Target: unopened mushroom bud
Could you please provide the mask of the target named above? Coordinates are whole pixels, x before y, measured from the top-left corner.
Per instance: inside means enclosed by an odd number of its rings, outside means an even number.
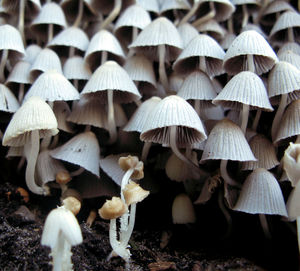
[[[126,213],[128,210],[128,209],[125,203],[118,197],[114,197],[110,200],[106,200],[106,201],[103,205],[98,211],[99,214],[101,218],[105,219],[109,219],[109,220],[118,218],[119,217]]]
[[[137,203],[142,201],[143,200],[148,196],[150,192],[146,190],[145,190],[138,184],[132,181],[130,181],[125,187],[123,191],[124,196],[126,204],[129,206],[133,203]]]
[[[288,178],[291,182],[292,186],[294,186],[295,187],[297,183],[300,179],[300,144],[296,144],[290,143],[289,147],[286,149],[283,158],[283,167],[286,173]]]
[[[172,215],[173,223],[176,224],[180,224],[195,223],[196,219],[196,217],[193,205],[188,195],[182,193],[176,196],[173,202],[172,209]]]
[[[74,215],[77,215],[79,212],[81,208],[81,202],[76,198],[71,196],[66,198],[61,202],[63,202],[63,206],[67,209],[71,211]]]
[[[138,157],[129,155],[126,157],[120,157],[119,162],[119,166],[125,171],[129,171],[127,170],[133,169],[133,173],[131,174],[131,178],[138,180],[143,178],[144,176],[143,167],[144,169],[143,162],[139,161]]]
[[[57,173],[56,176],[56,182],[59,184],[64,185],[68,183],[72,179],[68,171],[61,171]]]

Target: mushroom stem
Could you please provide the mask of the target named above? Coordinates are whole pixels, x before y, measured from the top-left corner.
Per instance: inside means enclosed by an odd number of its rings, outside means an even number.
[[[101,65],[105,63],[107,60],[108,56],[108,52],[106,51],[102,51],[101,54]]]
[[[73,57],[75,53],[75,47],[71,46],[69,49],[69,58]]]
[[[257,128],[260,118],[262,111],[261,109],[258,109],[255,116],[252,126],[252,130],[256,131],[257,129]]]
[[[232,15],[227,21],[227,23],[228,33],[233,34],[234,33],[233,22]]]
[[[194,1],[193,7],[190,10],[182,19],[179,23],[179,26],[184,24],[188,22],[188,21],[196,12],[201,2],[202,1]]]
[[[232,230],[232,219],[230,214],[226,208],[223,201],[224,197],[222,191],[222,189],[220,189],[218,193],[218,203],[219,207],[225,218],[227,223],[227,228],[226,232],[223,237],[223,238],[227,238],[230,234]]]
[[[19,87],[18,95],[18,99],[19,103],[21,103],[23,99],[24,95],[24,84],[20,84]]]
[[[222,177],[226,183],[227,184],[231,185],[232,186],[240,187],[240,184],[239,184],[229,176],[227,170],[227,166],[228,160],[224,160],[222,159],[220,163],[220,173]]]
[[[287,104],[287,100],[288,94],[283,94],[282,93],[281,98],[279,105],[272,123],[271,132],[272,139],[274,139],[278,130],[280,122],[281,121],[284,110]]]
[[[134,228],[136,212],[136,203],[132,203],[130,206],[130,212],[129,223],[125,232],[120,232],[122,233],[120,238],[120,242],[122,246],[127,247]]]
[[[40,143],[39,132],[38,130],[33,130],[31,133],[31,142],[26,143],[26,144],[30,144],[30,150],[29,154],[27,158],[27,164],[25,176],[26,182],[26,184],[30,191],[36,194],[43,195],[45,192],[43,188],[38,186],[35,182],[35,169],[37,158],[38,156]]]
[[[171,148],[173,152],[178,158],[184,162],[189,166],[193,168],[201,175],[207,176],[208,174],[208,173],[201,169],[189,159],[183,155],[180,151],[177,146],[176,138],[177,128],[176,126],[171,126],[169,127],[170,133],[170,138],[169,143]]]
[[[70,176],[72,177],[77,176],[83,173],[85,169],[82,167],[80,167],[80,168],[72,172],[70,172]]]
[[[0,82],[3,83],[4,83],[5,79],[5,77],[4,72],[8,56],[8,50],[6,49],[4,49],[2,53],[2,56],[0,66]]]
[[[133,27],[132,32],[132,37],[131,42],[132,42],[137,38],[138,34],[138,29],[137,27]],[[127,59],[128,58],[134,55],[135,51],[132,49],[130,49],[127,55]]]
[[[117,139],[117,132],[116,127],[114,114],[113,97],[113,90],[109,89],[108,91],[107,89],[108,108],[108,115],[107,120],[108,124],[109,136],[110,134],[109,144],[113,144]]]
[[[207,14],[193,22],[192,25],[197,28],[197,27],[206,22],[214,18],[216,14],[214,3],[215,2],[211,1],[209,2],[210,10]]]
[[[54,271],[58,271],[62,270],[62,267],[68,268],[70,271],[72,268],[71,257],[72,256],[71,247],[71,246],[65,239],[62,235],[62,233],[59,233],[59,236],[57,242],[55,246],[52,250],[51,254],[53,261],[53,266],[52,270]]]
[[[141,161],[144,163],[146,163],[147,157],[149,153],[150,148],[152,144],[152,142],[144,142],[143,148],[142,150]]]
[[[103,29],[105,29],[110,23],[114,21],[115,18],[119,15],[121,8],[122,4],[122,0],[114,0],[114,7],[113,9],[103,22],[102,22],[100,26],[100,30]]]
[[[206,65],[205,56],[199,56],[199,68],[202,72],[206,73]]]
[[[266,217],[266,215],[264,214],[259,214],[259,217],[260,221],[264,234],[266,238],[271,239],[271,235],[269,229],[268,223]]]
[[[242,105],[241,118],[241,129],[245,135],[246,131],[248,122],[249,112],[249,105],[245,104]]]
[[[249,18],[249,14],[247,8],[248,7],[244,4],[245,5],[242,5],[243,16],[242,23],[242,28],[246,26],[248,24]]]
[[[159,63],[159,75],[160,81],[162,84],[166,92],[167,92],[169,87],[168,86],[168,80],[165,67],[165,60],[166,50],[165,45],[158,45]]]
[[[300,135],[298,134],[296,139],[295,144],[298,143],[300,144]]]
[[[296,219],[297,233],[298,246],[299,254],[300,252],[300,217],[297,217]]]
[[[53,38],[53,34],[54,28],[53,24],[49,24],[48,27],[48,43],[50,43],[50,42]]]
[[[24,23],[25,7],[25,0],[20,0],[19,13],[18,28],[22,38],[24,44],[24,46],[26,42],[24,34]]]
[[[83,13],[83,0],[79,0],[78,13],[73,25],[75,27],[79,27],[80,23],[82,19]]]
[[[287,29],[288,37],[288,42],[294,42],[295,41],[293,29],[294,28],[290,27]]]
[[[198,115],[200,116],[200,100],[196,99],[195,101],[194,99],[194,108]]]
[[[247,63],[248,71],[255,73],[255,66],[254,59],[252,54],[247,54]]]

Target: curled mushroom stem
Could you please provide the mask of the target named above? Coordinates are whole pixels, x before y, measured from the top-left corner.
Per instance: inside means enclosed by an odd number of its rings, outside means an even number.
[[[107,90],[108,108],[108,114],[107,118],[109,134],[110,135],[109,144],[113,144],[117,139],[117,132],[116,128],[114,112],[113,99],[113,90],[109,89],[110,90]]]
[[[35,170],[37,158],[38,156],[40,143],[39,132],[38,130],[33,130],[31,133],[31,140],[26,144],[30,144],[30,149],[29,154],[27,158],[27,165],[25,174],[26,184],[30,191],[36,194],[43,195],[45,192],[43,188],[38,186],[35,182]]]
[[[246,131],[248,122],[249,112],[249,105],[245,104],[242,105],[241,116],[241,129],[245,135]]]
[[[147,157],[149,153],[152,143],[153,142],[144,142],[143,148],[142,150],[141,161],[144,163],[146,163]]]
[[[177,139],[176,133],[177,135],[177,127],[175,126],[171,126],[169,127],[170,131],[170,138],[169,143],[171,148],[173,152],[177,157],[195,170],[201,175],[203,176],[207,176],[209,174],[203,170],[199,168],[199,166],[194,163],[184,155],[181,153],[177,146],[176,137]]]
[[[266,215],[264,214],[259,214],[259,217],[260,221],[264,234],[266,238],[271,239],[271,236],[268,224],[266,217]]]
[[[227,166],[228,160],[224,160],[222,159],[220,163],[220,173],[222,177],[226,183],[227,184],[231,185],[232,186],[239,187],[242,186],[230,177],[227,171]]]
[[[210,20],[214,18],[216,14],[215,5],[214,7],[214,2],[212,1],[209,2],[210,10],[207,14],[193,22],[192,25],[197,28],[198,27],[202,24],[205,23]]]
[[[26,42],[24,34],[24,23],[25,7],[25,0],[20,0],[19,13],[18,28],[22,38],[24,44],[24,46]]]
[[[103,29],[105,29],[110,23],[114,21],[115,18],[119,15],[121,8],[122,4],[122,0],[114,0],[114,7],[113,9],[103,22],[102,22],[100,26],[100,30]]]
[[[189,11],[182,19],[179,23],[179,25],[182,25],[188,22],[191,17],[193,17],[197,10],[201,2],[202,1],[194,1],[194,3],[192,7]]]
[[[162,84],[166,92],[167,92],[169,87],[168,86],[168,80],[165,67],[165,60],[166,50],[165,45],[158,45],[159,63],[159,75],[160,81]]]
[[[247,7],[244,3],[244,5],[242,5],[243,16],[242,23],[242,28],[246,26],[248,24],[249,18],[249,13],[247,9]]]
[[[0,64],[0,82],[3,83],[4,83],[5,79],[5,77],[4,72],[8,57],[8,50],[6,49],[4,49],[2,53],[2,56]]]
[[[283,94],[282,93],[281,98],[279,105],[272,123],[271,132],[272,139],[275,139],[276,134],[278,130],[280,122],[286,106],[287,104],[287,100],[288,94]]]
[[[80,24],[82,19],[83,13],[83,0],[79,0],[78,13],[73,25],[75,27],[79,27]]]

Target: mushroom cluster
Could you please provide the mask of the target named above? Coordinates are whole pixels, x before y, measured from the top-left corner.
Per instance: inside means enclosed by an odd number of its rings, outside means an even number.
[[[110,219],[110,241],[113,251],[108,258],[116,254],[122,257],[129,267],[130,252],[127,245],[133,230],[136,205],[140,200],[134,196],[141,187],[130,179],[143,179],[143,167],[150,172],[145,185],[150,191],[160,193],[154,178],[161,168],[165,171],[165,178],[176,181],[181,190],[171,213],[175,214],[177,208],[191,208],[196,204],[205,204],[217,188],[220,192],[219,206],[227,217],[235,210],[259,215],[265,234],[270,235],[264,215],[287,216],[300,222],[299,203],[294,199],[298,192],[299,170],[299,158],[291,148],[300,143],[300,39],[299,35],[300,15],[293,3],[281,0],[266,1],[192,0],[117,0],[113,1],[83,0],[1,0],[0,5],[0,93],[0,111],[9,113],[10,122],[1,121],[4,136],[0,133],[3,146],[7,146],[7,157],[20,157],[20,161],[26,160],[25,183],[30,192],[45,196],[60,188],[62,200],[72,195],[81,200],[99,197],[110,198],[99,211],[101,218]],[[288,213],[279,181],[288,181],[295,187],[288,204]],[[197,213],[192,212],[191,222],[196,221]],[[175,217],[173,223],[181,223],[181,218]],[[120,217],[120,230],[115,220]],[[63,213],[62,209],[57,209],[55,213]],[[149,194],[144,192],[142,199]],[[185,204],[190,207],[176,206]]]

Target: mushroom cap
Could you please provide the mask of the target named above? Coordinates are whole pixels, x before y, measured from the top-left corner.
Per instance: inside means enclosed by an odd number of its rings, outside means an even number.
[[[293,52],[294,51],[288,50],[286,50],[277,55],[280,61],[282,61],[287,62],[293,65],[298,69],[300,69],[300,55]]]
[[[262,168],[258,168],[253,171],[246,179],[243,185],[241,193],[235,206],[233,210],[254,214],[267,214],[276,215],[287,216],[287,213],[284,200],[281,189],[276,179],[273,174]]]
[[[2,84],[0,84],[0,111],[9,112],[7,113],[12,113],[16,112],[19,108],[20,106],[18,101],[14,95],[9,88]]]
[[[84,52],[88,48],[89,42],[88,36],[87,35],[84,31],[77,27],[72,26],[65,29],[60,32],[52,39],[48,45],[48,47],[64,46],[69,47],[73,47],[80,50]]]
[[[299,55],[300,55],[300,45],[296,42],[287,42],[285,43],[284,43],[278,51],[278,56],[284,52],[284,51],[289,50],[290,50],[295,53]]]
[[[112,199],[110,200],[106,200],[106,201],[103,205],[98,211],[101,218],[106,219],[115,219],[121,216],[127,212],[128,210],[128,208],[126,204],[118,197],[112,197]]]
[[[282,162],[283,162],[283,168],[287,175],[288,179],[293,187],[297,186],[300,180],[299,175],[300,177],[300,162],[299,158],[300,152],[300,144],[295,144],[291,142],[290,141],[289,147],[285,150]]]
[[[257,168],[264,168],[268,170],[275,167],[275,166],[279,165],[279,162],[276,156],[276,153],[275,148],[271,141],[267,139],[264,135],[258,134],[254,136],[253,136],[249,142],[250,147],[254,155],[257,159],[257,161],[248,161],[243,163],[241,169],[244,170],[253,170]]]
[[[22,61],[18,61],[15,66],[14,66],[7,79],[5,84],[8,86],[10,86],[14,84],[14,83],[19,84],[31,84],[30,75],[30,71],[31,65],[29,62],[21,60]]]
[[[92,70],[94,70],[98,67],[99,67],[101,52],[105,51],[106,52],[110,53],[115,56],[117,56],[113,59],[119,62],[123,62],[125,58],[125,56],[122,48],[119,42],[115,36],[110,32],[104,29],[99,31],[91,38],[91,39],[85,54],[84,58],[86,63],[90,66]]]
[[[191,40],[187,46],[178,57],[174,63],[173,66],[174,71],[181,74],[187,74],[194,70],[199,68],[199,57],[204,55],[206,64],[206,72],[209,76],[213,76],[222,74],[223,72],[222,63],[223,65],[223,59],[225,55],[225,52],[217,42],[217,41],[205,34],[199,34]]]
[[[144,170],[143,162],[139,161],[138,157],[137,156],[133,156],[129,155],[126,157],[121,157],[119,158],[118,163],[120,167],[123,171],[129,171],[127,170],[133,169],[134,170],[131,176],[132,179],[138,180],[143,178],[144,176],[143,168]]]
[[[57,121],[53,112],[50,106],[43,100],[39,97],[33,96],[26,101],[22,105],[16,112],[13,116],[6,130],[3,138],[2,145],[7,146],[23,146],[30,138],[30,132],[34,130],[39,130],[39,134],[41,138],[47,136],[52,136],[58,133],[57,125]]]
[[[148,116],[156,105],[161,101],[161,98],[154,96],[149,99],[145,101],[139,106],[131,117],[129,121],[122,130],[129,132],[136,131],[141,133],[145,124],[148,120]]]
[[[225,118],[224,120],[218,121],[211,131],[206,142],[204,150],[202,156],[201,160],[220,159],[224,160],[245,161],[255,161],[256,159],[253,154],[249,145],[240,127],[230,120]]]
[[[238,110],[242,109],[243,104],[249,105],[251,110],[260,109],[266,111],[274,111],[269,101],[268,94],[264,84],[260,77],[254,73],[249,71],[243,71],[234,76],[230,80],[223,89],[213,101],[213,104],[220,105],[224,107],[233,109]]]
[[[173,94],[163,99],[155,106],[150,114],[141,134],[140,133],[140,138],[142,141],[151,142],[169,145],[170,140],[169,131],[169,126],[177,126],[176,139],[178,146],[189,146],[194,143],[203,141],[207,138],[201,121],[198,115],[192,106],[182,98]]]
[[[184,24],[179,25],[177,29],[182,41],[182,45],[183,49],[186,48],[190,41],[199,34],[197,29],[195,27],[188,23],[184,23]]]
[[[25,2],[25,7],[26,11],[25,16],[29,16],[34,17],[40,11],[41,7],[40,0],[30,0]],[[1,6],[9,13],[11,13],[18,14],[20,6],[20,1],[18,0],[3,0]]]
[[[141,54],[145,54],[154,60],[158,60],[158,54],[157,50],[159,45],[166,45],[166,61],[170,60],[171,61],[177,58],[182,48],[182,43],[181,38],[176,28],[172,22],[168,19],[164,17],[160,17],[154,20],[141,31],[137,37],[129,46],[129,48],[133,48],[136,52],[140,52]]]
[[[119,65],[113,61],[107,61],[102,65],[94,72],[81,93],[81,95],[89,95],[93,93],[97,93],[97,96],[105,102],[106,94],[107,90],[114,90],[114,101],[118,103],[127,103],[141,99],[141,95],[133,82],[130,78],[126,71]]]
[[[160,10],[159,4],[160,6],[159,0],[136,0],[136,3],[141,6],[146,10],[150,12],[152,12],[158,14],[159,14]]]
[[[79,99],[79,93],[71,83],[60,73],[55,70],[48,70],[40,75],[35,81],[26,94],[24,98],[25,102],[29,98],[33,96],[38,96],[42,98],[46,101],[70,101]]]
[[[178,0],[171,0],[167,1],[160,1],[160,14],[165,13],[168,11],[179,10],[189,10],[191,7],[190,3],[186,0],[176,1]]]
[[[182,224],[195,223],[196,219],[196,216],[193,205],[190,199],[187,194],[182,193],[177,195],[173,201],[172,206],[172,216],[173,224]]]
[[[100,149],[98,141],[94,133],[88,132],[80,133],[72,138],[67,142],[61,146],[55,149],[51,150],[50,154],[53,158],[65,161],[74,164],[78,165],[89,171],[98,177],[99,177],[99,169]]]
[[[68,122],[67,119],[71,112],[71,111],[67,102],[63,101],[55,101],[53,105],[53,111],[57,119],[58,125],[58,129],[64,131],[68,133],[74,133],[74,131],[71,123]]]
[[[282,94],[288,94],[287,101],[289,103],[294,100],[298,99],[300,96],[300,71],[296,67],[291,64],[287,62],[279,61],[272,69],[268,77],[268,92],[269,98],[272,104],[279,103]]]
[[[51,70],[55,70],[60,73],[62,74],[62,68],[61,64],[60,59],[56,53],[52,50],[48,48],[44,48],[46,49],[42,49],[36,57],[33,63],[32,64],[30,71],[30,76],[32,81],[38,77],[41,73]]]
[[[155,88],[156,84],[156,80],[152,62],[147,58],[145,56],[139,55],[134,55],[134,56],[127,58],[127,59],[123,67],[125,69],[129,76],[133,81],[137,81],[140,82],[140,81],[149,83],[153,85]]]
[[[213,38],[218,41],[219,41],[224,38],[224,37],[227,33],[227,30],[222,26],[215,20],[213,19],[211,19],[207,21],[198,26],[197,29],[200,33],[205,33]]]
[[[64,64],[63,69],[63,73],[66,78],[70,80],[87,80],[91,77],[92,73],[88,66],[86,65],[85,64],[83,57],[79,56],[72,56],[74,57],[69,57]]]
[[[21,35],[19,31],[14,27],[8,24],[5,24],[0,26],[0,38],[1,36],[0,43],[0,50],[12,50],[15,54],[16,52],[18,58],[25,55],[25,51]]]
[[[64,207],[59,207],[52,210],[48,215],[46,219],[42,235],[41,242],[42,245],[50,246],[52,249],[56,247],[59,238],[63,238],[72,246],[80,244],[83,240],[80,227],[76,218],[72,212]]]
[[[129,181],[129,182],[125,187],[122,192],[123,192],[126,204],[129,206],[133,203],[135,204],[144,200],[150,193],[149,191],[145,190],[138,184],[132,181]]]
[[[231,75],[234,75],[240,72],[248,69],[247,64],[247,55],[253,55],[253,57],[255,68],[255,72],[259,75],[268,72],[278,60],[275,53],[269,44],[264,38],[263,36],[256,31],[252,30],[248,30],[243,32],[237,36],[228,49],[225,55],[224,60],[223,66],[226,72]]]
[[[275,144],[279,144],[282,140],[295,136],[300,134],[300,121],[299,123],[300,115],[300,101],[299,99],[290,103],[288,107],[286,109],[282,117],[281,123],[278,129],[277,134],[274,141]]]
[[[25,50],[25,55],[22,60],[31,63],[29,64],[33,64],[36,58],[42,49],[41,47],[35,44],[30,44],[32,45],[28,45]]]
[[[287,11],[280,15],[280,16],[276,21],[269,35],[269,39],[272,41],[277,40],[283,40],[283,41],[287,40],[287,35],[286,30],[289,28],[299,28],[300,26],[300,15],[298,12],[292,11]]]
[[[181,86],[177,94],[179,96],[186,100],[200,100],[200,107],[201,109],[208,106],[214,106],[212,105],[212,101],[217,95],[214,86],[207,74],[199,70],[193,72],[186,77]]]

